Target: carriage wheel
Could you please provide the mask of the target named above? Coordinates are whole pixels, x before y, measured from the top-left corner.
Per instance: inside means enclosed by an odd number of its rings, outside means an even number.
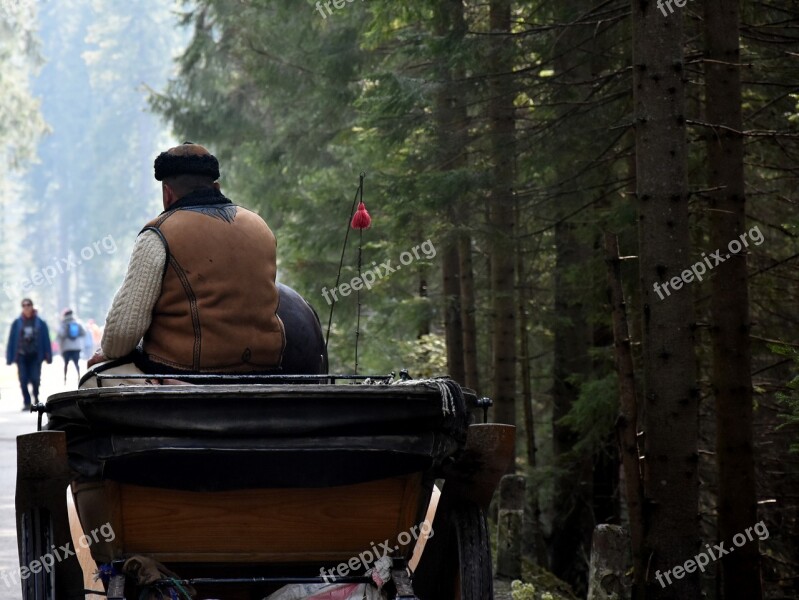
[[[20,544],[20,554],[21,564],[28,567],[43,556],[52,552],[52,548],[55,543],[53,533],[52,519],[48,510],[41,508],[33,508],[23,513],[20,518],[21,535]],[[23,600],[55,600],[55,570],[51,568],[49,573],[43,569],[39,569],[37,573],[31,571],[27,578],[22,580]]]
[[[433,523],[433,536],[428,541],[418,567],[414,575],[414,589],[421,600],[493,600],[492,566],[488,530],[484,512],[477,504],[464,502],[453,505],[448,509],[440,505]]]

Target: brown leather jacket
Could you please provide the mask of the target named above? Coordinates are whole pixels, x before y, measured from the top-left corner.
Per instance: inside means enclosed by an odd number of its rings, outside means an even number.
[[[144,338],[143,349],[149,360],[177,369],[196,372],[264,372],[280,365],[285,339],[283,325],[276,313],[279,299],[275,282],[276,270],[276,241],[272,232],[260,216],[244,208],[234,205],[216,190],[204,190],[187,195],[143,228],[161,235],[168,251],[161,294],[154,309],[152,322]]]

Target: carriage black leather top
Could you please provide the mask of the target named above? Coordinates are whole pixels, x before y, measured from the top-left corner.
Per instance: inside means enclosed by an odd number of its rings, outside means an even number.
[[[140,485],[204,491],[267,487],[318,487],[349,484],[419,471],[436,471],[444,462],[457,456],[464,446],[466,430],[476,403],[475,395],[447,379],[447,388],[452,391],[448,406],[440,390],[428,385],[307,385],[121,386],[67,392],[51,396],[47,402],[48,430],[66,431],[70,465],[78,480],[108,479]]]

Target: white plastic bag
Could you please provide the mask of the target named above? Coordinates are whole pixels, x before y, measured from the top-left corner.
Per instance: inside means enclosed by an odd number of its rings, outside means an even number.
[[[375,587],[367,584],[350,583],[352,584],[291,584],[284,587],[270,595],[264,600],[385,600],[386,596]]]
[[[370,576],[378,587],[368,584],[347,583],[339,584],[334,583],[320,584],[291,584],[283,587],[263,600],[386,600],[386,595],[381,591],[384,584],[390,577],[391,560],[387,557],[383,557],[376,562],[366,575]]]

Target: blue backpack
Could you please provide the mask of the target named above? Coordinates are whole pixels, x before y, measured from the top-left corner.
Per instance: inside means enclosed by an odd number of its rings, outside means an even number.
[[[68,327],[67,334],[69,338],[73,340],[78,338],[81,334],[81,329],[79,324],[75,322],[71,322]]]

